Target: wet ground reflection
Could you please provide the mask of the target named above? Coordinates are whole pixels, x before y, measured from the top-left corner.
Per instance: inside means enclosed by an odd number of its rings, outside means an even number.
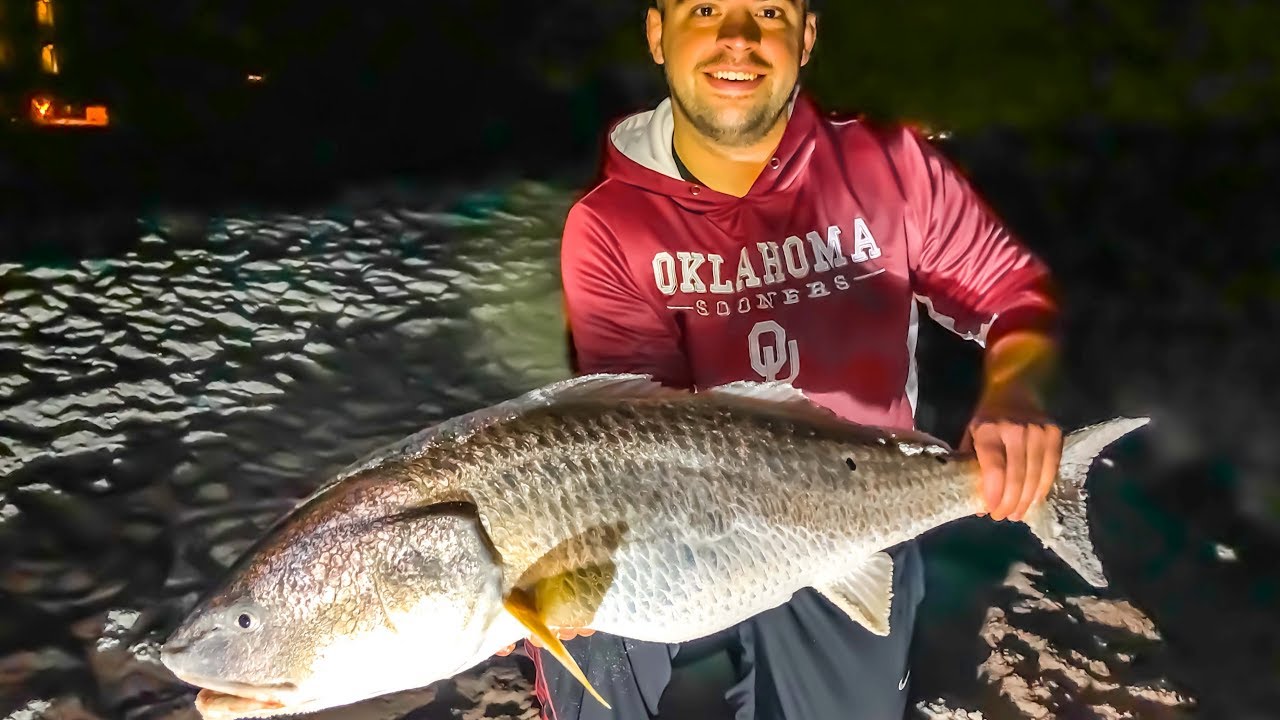
[[[0,643],[10,650],[0,677],[6,712],[64,697],[107,715],[140,717],[190,699],[155,661],[158,641],[206,582],[217,576],[275,517],[329,474],[371,449],[432,422],[565,375],[555,249],[567,194],[525,184],[495,196],[472,195],[440,213],[381,207],[329,208],[316,214],[153,218],[135,246],[119,256],[0,266],[0,395],[3,399],[0,504],[0,587],[7,608],[0,615]],[[145,680],[115,677],[152,664],[155,675]],[[192,242],[192,225],[204,228]]]

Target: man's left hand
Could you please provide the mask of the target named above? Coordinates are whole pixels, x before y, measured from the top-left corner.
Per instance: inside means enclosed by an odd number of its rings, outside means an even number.
[[[1033,502],[1042,501],[1047,495],[1058,474],[1063,439],[1060,427],[1050,420],[1032,394],[1015,386],[985,392],[969,425],[960,449],[975,451],[981,475],[981,489],[986,509],[981,515],[989,513],[992,519],[1022,521]]]

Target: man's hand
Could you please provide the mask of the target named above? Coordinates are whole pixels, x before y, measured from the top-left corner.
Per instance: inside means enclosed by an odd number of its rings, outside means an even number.
[[[1057,475],[1062,448],[1062,432],[1057,425],[1043,419],[1035,420],[1007,419],[1011,415],[987,410],[976,416],[969,426],[969,433],[962,448],[972,448],[976,454],[982,478],[982,492],[987,511],[994,520],[1022,521],[1031,504],[1046,497]]]
[[[557,633],[562,641],[572,639],[579,636],[585,637],[594,634],[595,631],[590,629],[561,629]],[[494,654],[498,656],[506,656],[514,652],[517,643],[513,643]],[[531,636],[525,640],[537,647],[543,647],[535,638]]]
[[[981,489],[986,508],[992,519],[1022,521],[1031,503],[1045,499],[1057,476],[1063,441],[1061,428],[1050,419],[1041,399],[1041,390],[1053,363],[1054,345],[1047,337],[1033,334],[1008,335],[987,352],[985,389],[959,449],[975,451],[981,474]]]

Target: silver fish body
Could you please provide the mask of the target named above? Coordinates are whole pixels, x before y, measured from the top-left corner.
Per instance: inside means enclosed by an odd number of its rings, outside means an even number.
[[[453,486],[471,497],[511,580],[527,584],[563,575],[578,602],[565,604],[548,620],[553,626],[588,627],[645,641],[680,642],[703,636],[782,603],[798,588],[840,582],[877,551],[980,509],[972,461],[953,458],[943,444],[911,433],[879,432],[735,398],[656,397],[613,401],[573,401],[539,409],[515,420],[482,429],[450,451],[460,471]]]
[[[206,717],[264,716],[315,709],[432,682],[464,670],[537,627],[586,627],[637,639],[675,643],[701,637],[785,602],[798,589],[813,586],[874,633],[888,633],[892,561],[881,550],[982,509],[975,461],[920,433],[869,428],[842,421],[787,385],[740,383],[695,394],[673,391],[638,376],[593,376],[570,380],[430,428],[341,472],[268,533],[176,632],[162,655],[167,666],[190,682],[212,689],[201,707]],[[1074,433],[1065,442],[1061,477],[1046,502],[1033,505],[1026,522],[1043,542],[1093,584],[1105,583],[1088,539],[1082,491],[1089,464],[1106,445],[1147,421],[1119,419]],[[235,629],[245,606],[270,617],[260,631]],[[414,671],[404,669],[405,656],[427,642],[434,654]]]

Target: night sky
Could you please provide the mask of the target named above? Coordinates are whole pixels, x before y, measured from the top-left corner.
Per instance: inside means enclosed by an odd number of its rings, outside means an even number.
[[[173,3],[58,3],[58,33],[63,69],[56,85],[74,97],[109,103],[118,134],[136,142],[132,154],[166,153],[177,166],[203,167],[204,156],[269,168],[379,169],[432,172],[480,163],[537,164],[539,154],[575,159],[594,153],[601,129],[610,119],[662,96],[661,77],[646,55],[642,35],[643,1],[553,0],[534,4],[487,0],[462,3],[187,0]],[[1095,125],[1172,127],[1268,122],[1280,117],[1280,46],[1271,39],[1280,22],[1280,4],[1256,2],[1044,1],[995,0],[973,7],[933,0],[898,7],[877,3],[825,3],[817,50],[804,82],[828,106],[908,119],[957,132],[982,132],[997,128],[1033,133]],[[262,84],[247,83],[250,72],[265,76]],[[27,7],[11,0],[11,16]],[[39,83],[41,78],[24,77],[17,84]]]

